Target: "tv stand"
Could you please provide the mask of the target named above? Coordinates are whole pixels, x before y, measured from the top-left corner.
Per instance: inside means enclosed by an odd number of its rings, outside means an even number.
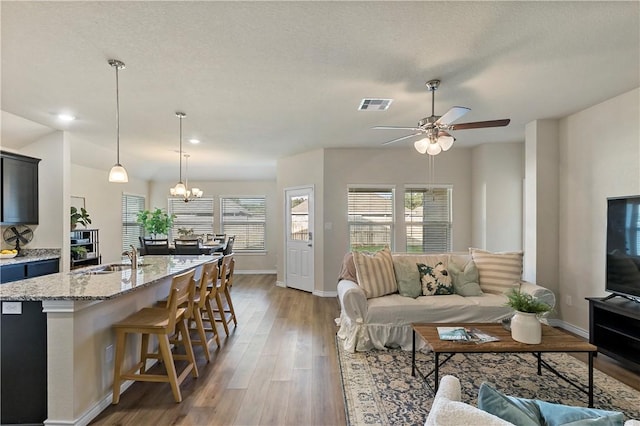
[[[636,370],[640,370],[640,360],[638,356],[640,349],[640,303],[625,297],[614,298],[613,294],[604,298],[586,298],[589,302],[589,342],[598,347],[598,351],[617,360],[627,367]]]

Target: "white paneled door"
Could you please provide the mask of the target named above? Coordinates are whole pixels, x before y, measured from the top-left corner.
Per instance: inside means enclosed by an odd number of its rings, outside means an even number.
[[[314,238],[314,199],[313,186],[285,189],[286,206],[285,210],[286,234],[286,286],[313,293],[314,287]]]

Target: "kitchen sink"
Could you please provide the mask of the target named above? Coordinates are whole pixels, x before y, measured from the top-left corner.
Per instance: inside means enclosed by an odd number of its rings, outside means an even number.
[[[99,275],[108,274],[120,271],[131,270],[131,264],[109,264],[105,265],[101,265],[95,268],[89,270],[78,272],[78,273],[86,275]],[[138,264],[138,268],[148,266],[148,264]]]

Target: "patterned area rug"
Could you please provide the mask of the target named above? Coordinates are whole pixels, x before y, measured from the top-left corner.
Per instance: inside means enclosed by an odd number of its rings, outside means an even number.
[[[430,409],[433,398],[432,390],[419,378],[411,376],[411,352],[402,350],[372,351],[361,353],[347,353],[337,345],[345,400],[347,422],[351,425],[423,425]],[[587,395],[543,368],[542,376],[537,376],[537,365],[533,354],[457,354],[440,368],[440,375],[450,374],[459,378],[462,386],[462,400],[475,406],[479,387],[484,380],[490,383],[505,394],[527,398],[535,398],[568,405],[587,406]],[[624,412],[626,419],[640,419],[640,393],[599,371],[594,369],[594,406],[597,408]],[[543,354],[543,359],[556,369],[586,387],[588,372],[586,364],[566,354]],[[431,372],[433,364],[433,354],[418,353],[416,357],[418,368],[423,372]]]

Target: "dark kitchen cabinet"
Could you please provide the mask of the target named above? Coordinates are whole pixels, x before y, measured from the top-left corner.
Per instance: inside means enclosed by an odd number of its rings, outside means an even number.
[[[38,165],[40,159],[25,156],[18,154],[0,151],[1,171],[2,184],[1,182],[2,193],[0,199],[0,220],[1,224],[38,224],[39,217],[38,206]]]
[[[40,260],[0,266],[0,283],[5,283],[59,272],[59,258],[52,259]]]

